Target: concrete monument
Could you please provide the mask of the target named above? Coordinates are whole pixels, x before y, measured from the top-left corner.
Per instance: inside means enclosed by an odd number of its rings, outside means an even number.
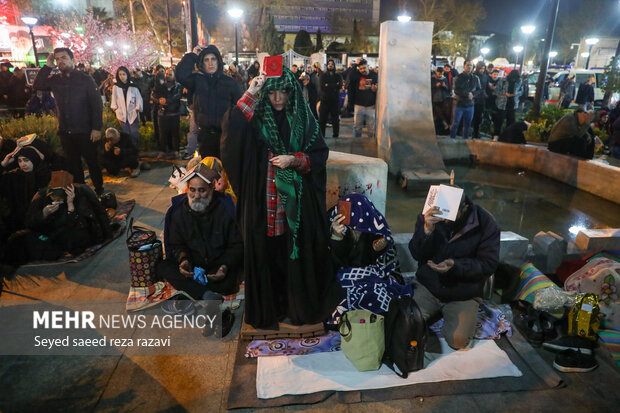
[[[405,181],[421,181],[426,185],[449,180],[437,143],[433,122],[430,87],[430,68],[433,22],[405,22],[388,21],[381,24],[380,33],[379,64],[380,69],[377,102],[377,142],[379,156],[387,162],[391,174],[405,177]]]

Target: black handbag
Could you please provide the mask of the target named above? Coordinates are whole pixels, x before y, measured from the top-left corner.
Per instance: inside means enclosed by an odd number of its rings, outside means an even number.
[[[405,297],[401,299],[392,298],[388,311],[385,315],[385,350],[382,362],[395,372],[399,377],[408,378],[408,373],[422,369],[424,365],[424,354],[426,342],[426,325],[419,307],[411,297]]]

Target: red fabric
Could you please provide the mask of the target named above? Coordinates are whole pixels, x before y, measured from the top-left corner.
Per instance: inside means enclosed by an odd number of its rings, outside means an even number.
[[[584,259],[567,259],[562,262],[560,266],[556,270],[555,275],[563,284],[568,277],[583,267],[588,262]]]
[[[254,112],[254,107],[257,102],[256,98],[250,93],[247,90],[238,101],[237,106],[243,113],[249,121],[252,119]]]

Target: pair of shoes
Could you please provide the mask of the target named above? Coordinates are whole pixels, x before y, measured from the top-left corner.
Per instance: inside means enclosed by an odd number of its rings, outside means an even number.
[[[132,178],[137,178],[140,174],[140,169],[139,167],[131,171],[130,176]]]
[[[181,159],[184,160],[189,160],[193,158],[194,157],[192,153],[185,153],[182,157]]]
[[[565,335],[567,336],[560,337],[552,341],[546,342],[542,344],[544,348],[552,351],[557,350],[561,351],[568,350],[579,351],[584,354],[591,355],[596,344],[594,341],[581,337],[574,335]]]
[[[553,363],[553,367],[558,370],[565,373],[582,372],[588,372],[596,369],[598,365],[593,355],[584,353],[579,350],[568,349],[563,351],[557,355]]]
[[[161,306],[162,311],[166,314],[171,315],[190,315],[194,313],[195,309],[194,303],[190,300],[171,299],[164,302]]]

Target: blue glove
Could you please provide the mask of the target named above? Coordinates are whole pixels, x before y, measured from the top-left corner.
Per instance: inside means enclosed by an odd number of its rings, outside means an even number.
[[[193,280],[202,285],[206,285],[208,283],[208,279],[206,276],[206,272],[203,268],[199,267],[194,267],[194,273]]]

